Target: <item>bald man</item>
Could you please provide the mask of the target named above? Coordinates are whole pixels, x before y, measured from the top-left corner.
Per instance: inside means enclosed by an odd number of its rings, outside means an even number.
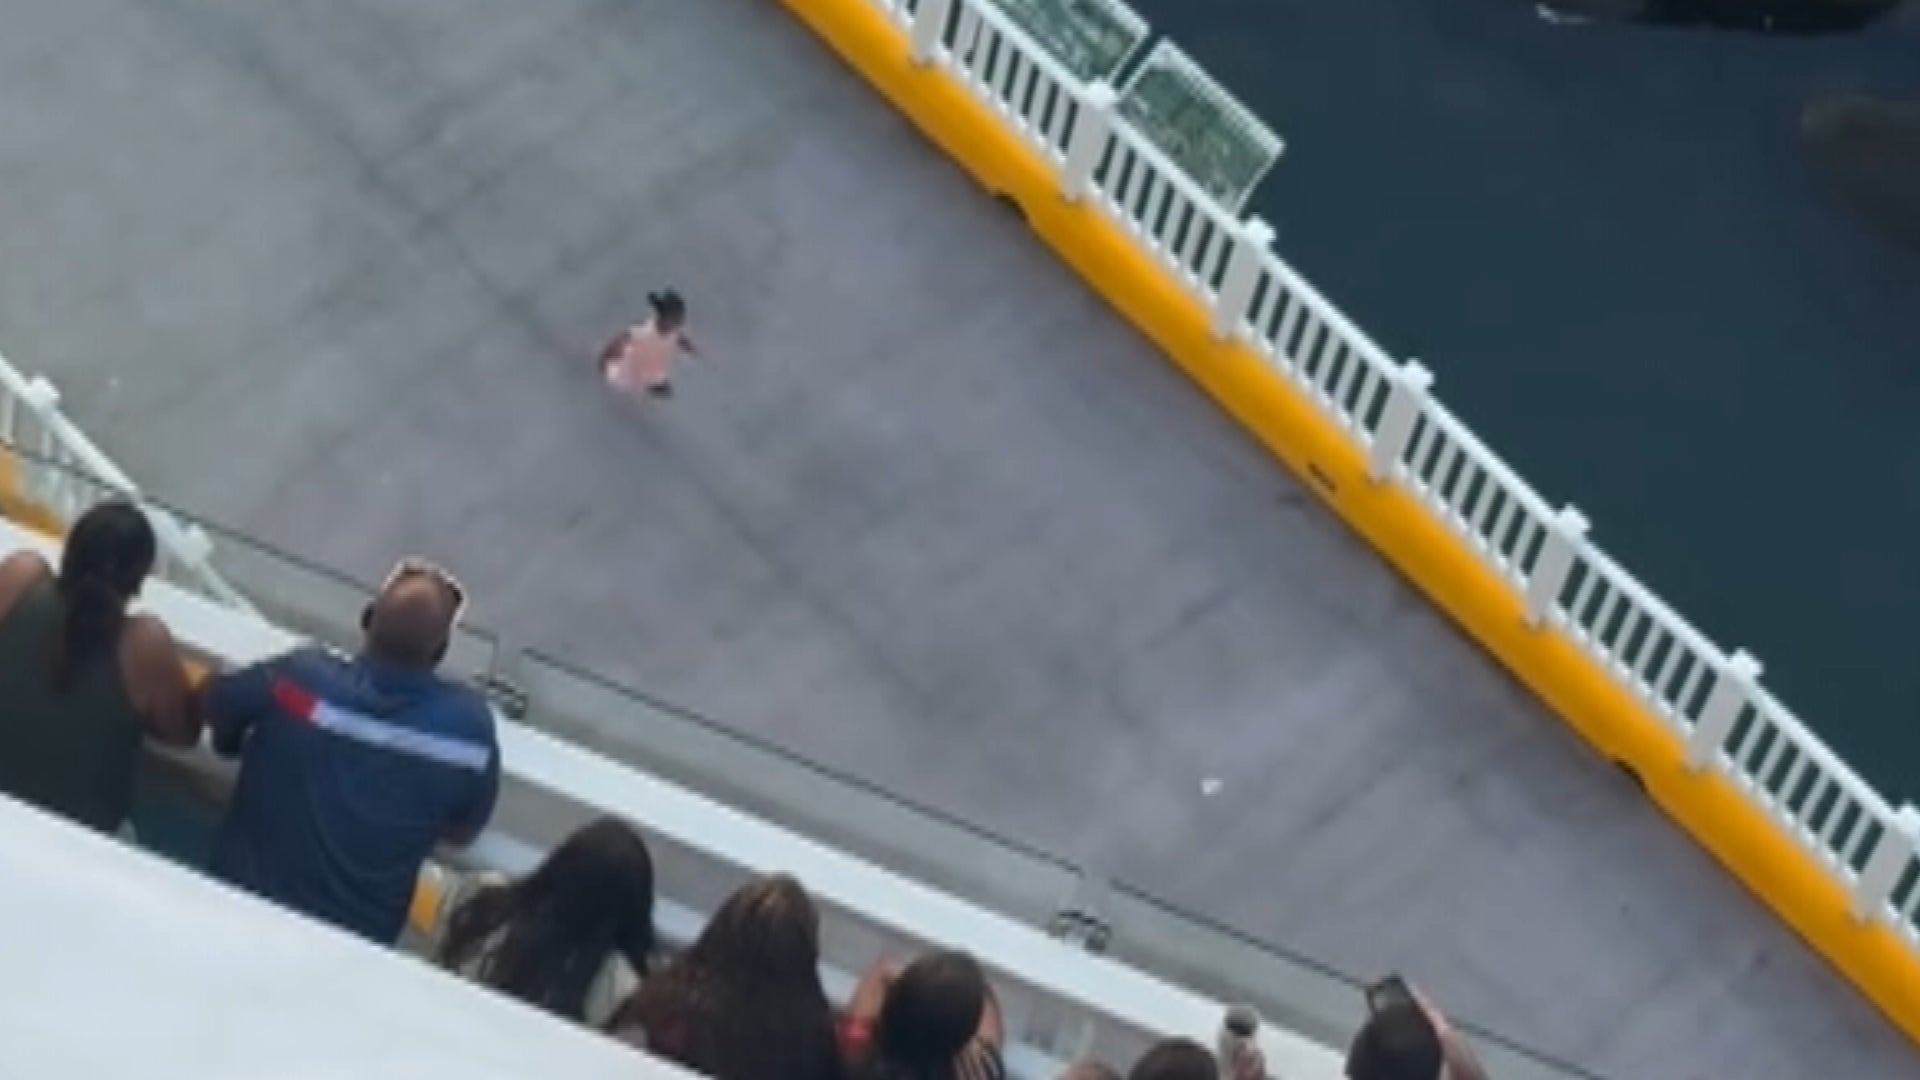
[[[431,671],[438,667],[450,638],[458,604],[454,594],[428,574],[398,575],[368,608],[364,618],[365,654],[394,666]]]
[[[462,589],[447,573],[418,559],[398,564],[376,599],[363,613],[364,644],[355,658],[310,646],[210,680],[205,690],[206,714],[217,753],[240,759],[239,777],[209,868],[218,879],[374,941],[393,945],[401,934],[421,863],[442,843],[465,845],[483,829],[497,800],[501,767],[492,713],[479,693],[437,675],[465,600]]]

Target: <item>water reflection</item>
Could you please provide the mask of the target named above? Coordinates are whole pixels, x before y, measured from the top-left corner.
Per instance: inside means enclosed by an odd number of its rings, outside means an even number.
[[[1542,14],[1559,22],[1617,21],[1656,25],[1725,29],[1750,32],[1806,35],[1855,32],[1899,8],[1901,0],[1547,0],[1539,5]]]
[[[1596,522],[1595,540],[1723,647],[1745,646],[1767,662],[1767,684],[1888,795],[1920,793],[1920,738],[1899,717],[1920,694],[1907,599],[1920,594],[1920,498],[1920,336],[1910,315],[1920,294],[1920,254],[1894,242],[1915,218],[1893,198],[1920,190],[1855,138],[1871,110],[1808,111],[1818,101],[1920,102],[1920,7],[1874,4],[1860,32],[1806,37],[1679,30],[1667,25],[1563,27],[1541,21],[1529,0],[1394,0],[1336,5],[1276,0],[1141,0],[1140,11],[1285,138],[1290,149],[1250,205],[1278,230],[1277,250],[1392,352],[1419,357],[1438,374],[1437,394],[1553,503],[1572,502]]]

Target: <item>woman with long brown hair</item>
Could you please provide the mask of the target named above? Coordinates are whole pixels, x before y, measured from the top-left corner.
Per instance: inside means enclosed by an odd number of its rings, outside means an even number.
[[[650,855],[640,835],[623,821],[606,817],[577,830],[522,881],[485,885],[453,910],[439,955],[441,963],[503,993],[566,1018],[596,1026],[604,1023],[647,971],[654,948],[654,874]]]
[[[651,1052],[717,1080],[838,1080],[841,1071],[832,1010],[819,979],[819,917],[807,893],[795,879],[783,875],[759,879],[738,889],[714,914],[694,944],[641,986],[608,1027]]]

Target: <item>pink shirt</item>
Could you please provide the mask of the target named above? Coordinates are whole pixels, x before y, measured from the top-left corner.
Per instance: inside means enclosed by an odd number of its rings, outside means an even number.
[[[647,389],[668,382],[676,353],[683,347],[684,329],[662,333],[653,320],[628,329],[622,347],[608,367],[608,381],[617,388],[625,390]]]

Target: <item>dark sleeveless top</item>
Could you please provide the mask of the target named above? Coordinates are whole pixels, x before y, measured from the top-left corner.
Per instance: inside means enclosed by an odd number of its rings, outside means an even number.
[[[53,580],[45,579],[28,588],[0,624],[0,793],[105,832],[115,831],[127,817],[135,762],[145,729],[124,687],[117,650],[83,669],[63,694],[51,685],[50,660],[63,624],[63,604]]]

